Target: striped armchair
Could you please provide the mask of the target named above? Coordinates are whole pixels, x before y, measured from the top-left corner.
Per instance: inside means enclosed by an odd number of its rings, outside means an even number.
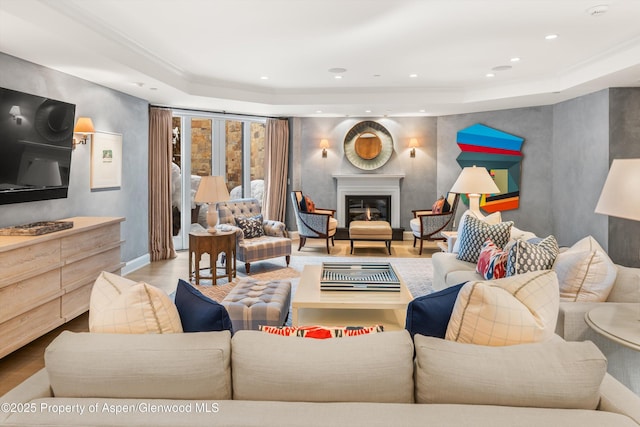
[[[436,214],[429,210],[412,210],[414,217],[410,222],[410,225],[414,239],[413,247],[415,247],[418,239],[420,240],[419,255],[422,254],[424,240],[432,241],[437,240],[444,240],[444,237],[439,234],[443,231],[452,231],[459,199],[459,194],[451,192],[447,194],[447,201],[450,206],[450,210],[443,213]]]
[[[326,240],[326,245],[327,253],[330,253],[329,240],[334,246],[334,237],[337,230],[337,221],[334,217],[336,211],[332,209],[327,209],[315,208],[313,212],[303,212],[300,208],[301,201],[304,196],[301,191],[293,191],[291,195],[299,237],[299,251],[305,244],[307,238],[317,238]]]
[[[291,242],[284,223],[271,220],[263,220],[263,236],[252,238],[245,238],[243,231],[237,226],[236,217],[254,217],[261,214],[261,206],[256,198],[245,198],[215,203],[219,218],[219,224],[231,226],[236,229],[236,259],[245,263],[246,274],[250,274],[250,263],[257,261],[284,256],[286,260],[286,265],[289,266],[291,251]]]

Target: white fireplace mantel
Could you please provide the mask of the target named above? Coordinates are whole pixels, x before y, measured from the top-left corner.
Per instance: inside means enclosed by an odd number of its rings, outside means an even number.
[[[345,220],[346,212],[345,200],[346,196],[357,195],[387,195],[391,196],[391,226],[394,228],[400,228],[400,180],[404,178],[405,174],[333,174],[333,178],[337,180],[337,204],[336,215],[339,227],[345,227],[346,222]]]

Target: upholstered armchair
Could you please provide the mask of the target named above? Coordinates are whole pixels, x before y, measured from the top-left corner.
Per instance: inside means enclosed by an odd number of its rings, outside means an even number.
[[[325,239],[327,252],[330,253],[329,240],[334,245],[334,238],[337,228],[337,220],[334,218],[336,210],[311,207],[310,210],[307,206],[307,201],[301,191],[293,191],[291,195],[299,237],[299,251],[305,244],[307,238]]]
[[[439,234],[443,231],[452,231],[459,199],[459,194],[451,192],[447,194],[445,206],[449,204],[449,210],[439,213],[434,212],[433,208],[430,210],[412,210],[414,217],[410,222],[410,227],[414,237],[413,247],[415,247],[418,239],[420,240],[419,254],[422,254],[424,240],[432,241],[439,240],[444,240],[444,237]]]
[[[284,223],[272,220],[263,220],[261,212],[261,206],[256,198],[246,198],[215,203],[219,218],[219,224],[234,228],[236,232],[236,256],[237,260],[245,263],[246,274],[250,274],[250,263],[257,261],[284,256],[286,260],[286,265],[289,266],[291,251],[291,242]],[[256,237],[246,236],[242,227],[247,221],[241,219],[248,219],[252,222],[261,222],[261,230],[258,230]]]

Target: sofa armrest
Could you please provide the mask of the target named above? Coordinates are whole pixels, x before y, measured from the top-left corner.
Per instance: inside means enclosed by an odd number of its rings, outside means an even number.
[[[45,367],[43,368],[11,390],[1,397],[0,398],[0,404],[9,403],[25,403],[42,398],[53,397],[53,393],[50,386],[49,377]],[[9,416],[11,415],[11,411],[0,411],[0,425]]]
[[[286,225],[282,222],[274,220],[263,220],[263,227],[266,235],[276,237],[289,237],[286,229]]]
[[[601,397],[598,409],[602,411],[616,413],[628,416],[640,425],[640,397],[626,387],[609,374],[605,374],[600,390]]]
[[[590,329],[585,320],[585,316],[588,311],[599,306],[603,302],[560,302],[559,311],[556,327],[556,333],[568,341],[582,341],[586,339],[585,337]]]

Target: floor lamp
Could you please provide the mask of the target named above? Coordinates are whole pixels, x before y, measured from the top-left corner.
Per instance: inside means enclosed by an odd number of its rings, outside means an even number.
[[[208,203],[207,216],[208,232],[212,234],[216,234],[216,226],[219,218],[214,204],[217,202],[229,200],[230,196],[223,176],[202,176],[199,186],[194,199],[195,202],[204,203]]]
[[[480,219],[485,218],[480,209],[480,198],[482,194],[495,194],[501,192],[485,167],[476,167],[475,165],[471,167],[464,167],[462,171],[450,191],[450,192],[462,194],[467,194],[469,198],[469,209]]]

